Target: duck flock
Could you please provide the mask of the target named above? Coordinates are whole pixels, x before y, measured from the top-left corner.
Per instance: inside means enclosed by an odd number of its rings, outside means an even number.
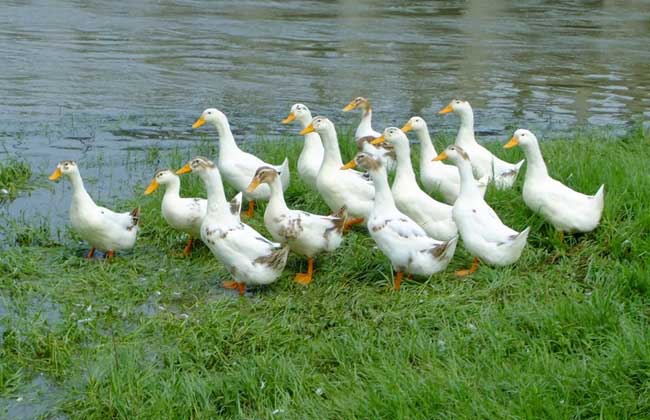
[[[394,289],[399,290],[403,274],[429,277],[446,269],[455,252],[460,236],[466,249],[474,258],[470,267],[456,272],[459,277],[469,275],[477,270],[480,262],[495,266],[505,266],[517,262],[526,244],[530,228],[517,231],[505,225],[484,199],[487,184],[492,183],[499,189],[512,188],[524,161],[514,164],[501,160],[477,142],[474,136],[472,108],[466,100],[452,100],[439,114],[455,113],[460,117],[460,126],[455,142],[439,154],[435,150],[424,118],[414,115],[401,128],[389,127],[380,133],[371,129],[372,110],[368,99],[358,97],[348,104],[342,111],[362,110],[362,119],[355,133],[358,152],[353,160],[343,164],[336,129],[331,120],[322,116],[313,117],[306,105],[296,103],[283,123],[300,122],[304,146],[297,163],[298,174],[302,182],[318,194],[332,211],[331,215],[319,215],[289,208],[283,197],[291,179],[288,158],[280,165],[270,164],[240,149],[235,141],[225,114],[214,108],[206,109],[192,127],[197,129],[207,123],[216,127],[219,139],[219,155],[216,162],[198,155],[175,172],[168,169],[157,171],[144,194],[152,194],[161,184],[165,189],[161,209],[162,218],[174,229],[185,233],[190,237],[183,253],[190,255],[194,239],[200,238],[230,273],[232,280],[224,282],[224,287],[238,290],[243,296],[247,285],[267,285],[277,280],[284,270],[289,251],[308,259],[308,272],[295,274],[295,281],[307,286],[314,276],[314,259],[318,254],[335,250],[342,242],[346,231],[356,224],[364,224],[379,249],[390,260],[395,273]],[[560,233],[589,232],[599,225],[604,205],[604,185],[592,196],[579,193],[550,177],[535,135],[528,130],[518,129],[504,148],[522,147],[528,162],[522,195],[527,206],[556,228]],[[120,214],[96,204],[85,189],[78,167],[74,161],[61,161],[49,179],[55,181],[63,175],[71,181],[73,190],[69,216],[72,229],[91,246],[87,257],[92,258],[97,248],[112,259],[115,252],[133,249],[139,229],[140,209]],[[244,198],[248,202],[247,217],[253,217],[255,201],[268,201],[263,221],[273,242],[242,221],[241,210]],[[203,179],[208,198],[181,198],[179,174],[193,173]],[[412,130],[420,144],[420,185],[413,170],[407,134]],[[223,181],[240,192],[229,201],[225,195]],[[394,183],[389,186],[388,171],[395,171]],[[436,201],[431,194],[436,191],[445,202]]]

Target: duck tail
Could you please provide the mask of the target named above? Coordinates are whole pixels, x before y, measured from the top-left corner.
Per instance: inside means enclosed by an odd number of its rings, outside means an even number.
[[[288,157],[285,157],[280,169],[280,176],[283,187],[283,190],[286,190],[289,184],[290,180],[290,174],[289,161]]]
[[[130,212],[129,215],[131,218],[131,225],[127,227],[127,230],[131,230],[139,225],[141,209],[140,207],[137,207]]]
[[[605,186],[603,183],[593,197],[596,203],[597,208],[599,209],[599,212],[601,215],[604,207],[604,200]]]
[[[442,243],[431,249],[431,254],[436,258],[441,260],[445,260],[449,261],[454,255],[458,240],[458,235],[457,235],[448,241]]]

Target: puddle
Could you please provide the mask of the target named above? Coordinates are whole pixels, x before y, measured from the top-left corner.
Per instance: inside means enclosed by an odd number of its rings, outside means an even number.
[[[63,390],[52,381],[42,374],[38,374],[32,379],[30,383],[20,387],[12,393],[10,397],[0,397],[0,415],[7,419],[26,420],[36,419],[45,417],[52,420],[63,420],[68,418],[67,416],[55,413],[55,408],[59,400],[63,395]]]

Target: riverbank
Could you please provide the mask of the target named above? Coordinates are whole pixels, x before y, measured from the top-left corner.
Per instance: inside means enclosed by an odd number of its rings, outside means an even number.
[[[522,176],[513,191],[488,190],[487,200],[507,224],[518,230],[532,226],[529,243],[517,265],[496,269],[484,266],[470,278],[456,279],[452,270],[467,267],[472,260],[460,245],[447,271],[431,278],[406,281],[399,293],[393,293],[391,267],[362,228],[352,231],[333,255],[317,257],[314,282],[307,288],[291,281],[295,272],[306,268],[306,261],[292,255],[280,281],[241,298],[219,286],[227,274],[204,246],[197,246],[190,259],[181,256],[185,238],[169,230],[159,216],[160,192],[148,197],[140,195],[150,180],[146,177],[118,207],[126,209],[142,205],[142,232],[133,254],[121,254],[111,263],[83,260],[88,247],[67,231],[57,238],[34,227],[16,224],[6,237],[17,245],[0,249],[0,411],[10,418],[36,414],[77,418],[362,418],[645,417],[650,415],[650,340],[648,336],[650,309],[650,179],[646,172],[650,134],[639,129],[617,139],[591,134],[541,144],[551,174],[581,192],[592,193],[606,183],[606,205],[602,224],[594,233],[558,240],[551,228],[526,208],[520,197]],[[261,142],[254,145],[260,156],[279,163],[288,153],[294,174],[286,198],[290,206],[326,214],[324,203],[298,180],[295,165],[302,141],[295,138],[279,143]],[[215,143],[206,142],[192,152],[176,149],[142,161],[138,171],[153,173],[158,165],[178,168],[195,153],[216,157]],[[197,176],[183,176],[183,195],[204,195]],[[505,151],[497,143],[488,145],[497,154],[512,162],[522,158],[522,150]],[[259,208],[251,224],[265,233]],[[344,157],[352,157],[352,142],[343,139]]]

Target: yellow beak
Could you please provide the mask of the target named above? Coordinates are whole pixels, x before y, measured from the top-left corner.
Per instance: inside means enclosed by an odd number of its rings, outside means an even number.
[[[199,128],[207,122],[205,120],[203,116],[204,115],[200,116],[192,126],[193,129]]]
[[[300,135],[305,135],[309,133],[311,133],[315,131],[313,124],[314,123],[310,123],[306,128],[299,132]]]
[[[370,142],[370,144],[375,145],[379,144],[385,141],[385,137],[382,135],[381,136],[376,138]]]
[[[401,129],[404,133],[406,133],[412,130],[412,126],[410,122],[410,121],[406,123]]]
[[[357,105],[355,101],[354,100],[351,102],[343,108],[343,111],[346,112],[356,109]]]
[[[517,138],[513,136],[509,141],[508,143],[504,145],[504,148],[509,149],[514,147],[518,145],[519,143]]]
[[[182,168],[177,171],[176,172],[177,175],[181,175],[183,174],[192,172],[192,170],[189,164],[189,163],[185,165]]]
[[[295,120],[296,117],[294,113],[292,112],[283,120],[282,121],[283,124],[287,124]]]
[[[443,115],[448,113],[453,112],[453,109],[451,104],[448,104],[446,107],[439,111],[439,114]]]
[[[443,152],[439,154],[439,155],[432,159],[432,161],[441,161],[447,159],[446,151],[445,153],[443,150]]]
[[[158,188],[159,184],[154,178],[144,192],[144,195],[148,195],[152,193]]]
[[[257,178],[254,178],[247,187],[246,192],[251,193],[259,186],[260,182],[261,181]]]
[[[351,169],[356,167],[356,163],[354,159],[344,165],[339,169],[344,170],[346,170]]]
[[[62,173],[59,167],[57,167],[54,171],[49,177],[49,180],[54,181],[61,177],[62,175]]]

